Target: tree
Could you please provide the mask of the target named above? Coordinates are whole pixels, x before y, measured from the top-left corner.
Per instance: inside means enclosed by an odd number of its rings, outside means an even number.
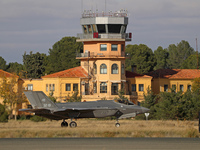
[[[127,45],[126,48],[126,52],[130,54],[130,59],[127,59],[126,62],[126,69],[130,71],[131,71],[131,67],[132,65],[136,65],[137,67],[137,73],[143,74],[148,72],[153,71],[153,70],[155,63],[154,55],[151,49],[145,45],[143,44],[139,44],[141,45]]]
[[[68,96],[67,98],[68,102],[81,102],[82,97],[77,95],[80,93],[77,91],[75,91],[72,96]]]
[[[180,69],[184,61],[185,60],[191,55],[195,53],[193,48],[191,47],[187,41],[182,40],[181,42],[177,44],[177,46],[174,44],[169,45],[168,49],[167,50],[169,54],[169,56],[167,62],[169,68],[172,69]]]
[[[20,73],[23,69],[23,65],[16,62],[14,63],[9,63],[6,70],[7,72],[14,73],[18,75],[20,74]]]
[[[157,102],[157,98],[156,95],[154,95],[150,88],[151,87],[148,87],[146,95],[144,92],[144,101],[141,102],[141,106],[151,109],[150,110],[149,114],[150,113],[149,119],[154,119],[155,117],[156,112],[154,106],[155,106]],[[146,118],[144,114],[142,115],[141,115],[135,118],[138,119],[144,119]]]
[[[54,44],[52,48],[53,49],[49,49],[48,64],[46,69],[48,74],[57,72],[71,68],[76,67],[80,65],[80,61],[76,59],[76,52],[80,53],[81,52],[83,51],[83,47],[82,43],[78,42],[77,44],[76,39],[75,37],[64,37],[59,41]]]
[[[4,100],[4,102],[5,106],[9,106],[7,108],[9,114],[9,118],[11,118],[13,114],[14,111],[15,113],[15,121],[17,118],[16,113],[18,110],[18,106],[22,104],[24,102],[26,102],[26,98],[25,97],[22,93],[20,89],[18,89],[18,83],[19,81],[17,77],[16,76],[12,76],[14,77],[6,78],[6,77],[2,79],[2,81],[0,83],[0,98],[1,96]]]
[[[5,70],[6,70],[6,62],[0,55],[0,69]]]
[[[41,54],[38,52],[35,54],[34,55],[31,51],[30,54],[26,54],[26,51],[23,56],[24,70],[25,72],[26,70],[26,75],[23,76],[26,76],[28,78],[39,78],[43,75],[45,74],[46,60],[46,54]]]
[[[154,51],[154,53],[156,61],[156,67],[155,65],[154,70],[161,69],[166,69],[167,67],[167,61],[169,54],[166,49],[165,51],[160,45],[157,49],[157,50]]]
[[[186,60],[185,59],[181,67],[183,69],[197,69],[197,55],[196,54],[192,54],[194,55],[190,55]],[[200,64],[200,54],[198,57],[198,61]],[[198,65],[199,67],[199,64]]]
[[[175,120],[173,119],[178,119],[178,116],[180,112],[179,111],[179,106],[180,102],[179,104],[182,94],[182,92],[175,93],[173,92],[169,93],[171,92],[162,92],[158,95],[157,99],[158,97],[158,102],[155,106],[156,115],[156,119],[163,119],[165,120],[170,119]]]
[[[195,78],[193,81],[192,87],[192,91],[196,93],[200,94],[200,78]]]
[[[8,120],[8,115],[4,105],[0,104],[0,122],[7,122]]]

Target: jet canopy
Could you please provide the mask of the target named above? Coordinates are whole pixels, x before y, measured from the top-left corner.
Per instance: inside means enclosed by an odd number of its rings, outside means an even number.
[[[117,99],[113,101],[115,101],[115,102],[127,105],[134,105],[134,103],[126,99]]]

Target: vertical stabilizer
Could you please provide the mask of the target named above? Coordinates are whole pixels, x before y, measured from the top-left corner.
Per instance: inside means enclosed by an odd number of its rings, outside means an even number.
[[[24,93],[28,99],[31,104],[34,110],[35,109],[42,108],[48,109],[52,110],[50,109],[57,109],[57,107],[45,94],[41,91],[28,91],[24,92]]]

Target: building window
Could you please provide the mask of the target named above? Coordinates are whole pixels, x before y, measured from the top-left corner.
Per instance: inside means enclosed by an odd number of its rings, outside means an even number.
[[[48,84],[46,84],[46,92],[48,92]]]
[[[164,92],[167,92],[168,90],[168,85],[164,85]]]
[[[131,86],[131,90],[132,92],[136,92],[136,84],[132,84]]]
[[[93,85],[93,89],[94,93],[97,93],[97,83],[94,83]]]
[[[33,91],[33,84],[28,84],[27,87],[29,91]]]
[[[73,91],[78,91],[78,84],[73,84]]]
[[[112,83],[111,89],[112,95],[118,95],[118,83]]]
[[[121,44],[121,52],[124,52],[124,44]]]
[[[71,91],[71,84],[66,84],[66,91]]]
[[[106,82],[102,82],[100,85],[100,93],[107,93],[107,83]]]
[[[95,63],[93,67],[94,71],[94,74],[97,74],[97,65]]]
[[[176,85],[174,83],[172,86],[172,92],[174,92],[175,94],[176,90]]]
[[[182,85],[180,85],[180,91],[184,91],[184,86]]]
[[[139,91],[144,91],[144,84],[139,84]]]
[[[111,51],[117,51],[118,49],[118,45],[116,44],[112,44],[111,47]]]
[[[107,44],[101,44],[100,47],[100,51],[107,51]]]
[[[121,84],[121,90],[125,91],[124,87],[125,89],[125,87],[124,83],[125,84],[123,81]]]
[[[190,86],[189,84],[187,89],[190,91],[191,91],[191,84]]]
[[[53,90],[51,88],[51,84],[49,84],[49,91]]]
[[[52,84],[52,91],[55,91],[55,84]]]
[[[122,64],[121,69],[121,74],[125,74],[125,68],[124,64]]]
[[[111,68],[112,68],[111,73],[114,74],[118,74],[118,65],[117,64],[113,64]]]
[[[107,66],[104,64],[103,63],[100,67],[100,74],[107,74]]]

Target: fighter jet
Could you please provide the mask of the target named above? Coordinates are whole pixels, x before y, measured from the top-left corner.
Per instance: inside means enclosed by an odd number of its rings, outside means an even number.
[[[35,115],[45,117],[49,119],[56,120],[63,120],[62,124],[61,122],[61,127],[66,127],[69,125],[66,121],[67,119],[71,119],[69,126],[73,128],[77,126],[77,122],[73,121],[74,119],[83,118],[101,118],[115,116],[116,118],[116,122],[115,126],[119,128],[120,124],[117,120],[125,118],[130,118],[134,117],[139,114],[148,112],[150,110],[144,107],[141,107],[127,100],[120,99],[118,100],[102,100],[87,102],[75,102],[59,103],[55,103],[50,100],[42,91],[26,91],[28,92],[24,92],[26,96],[31,104],[32,108],[28,109],[20,109],[19,111],[29,112],[31,113],[35,113]]]

